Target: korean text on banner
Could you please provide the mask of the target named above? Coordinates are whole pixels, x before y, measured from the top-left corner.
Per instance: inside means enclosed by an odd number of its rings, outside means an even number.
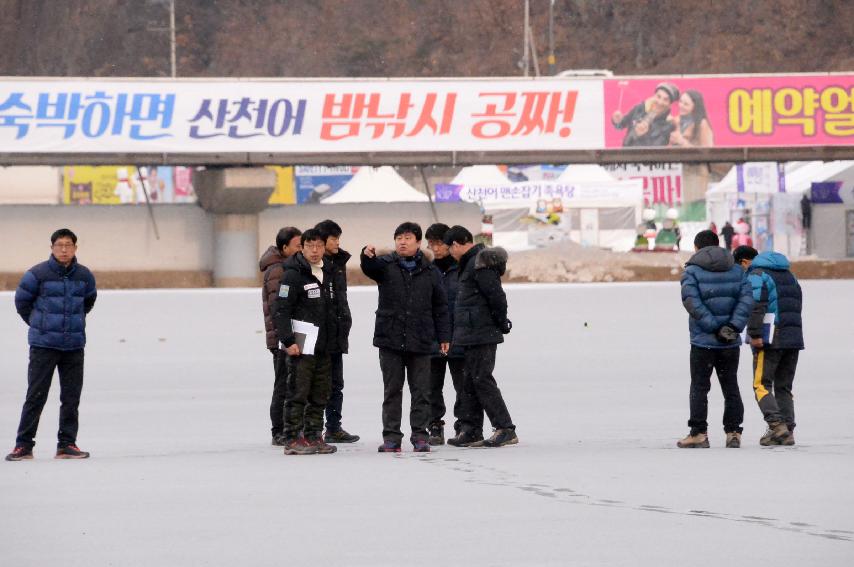
[[[8,79],[0,81],[0,153],[67,153],[129,152],[152,153],[259,152],[300,153],[389,151],[398,152],[427,151],[550,150],[602,148],[604,142],[602,125],[603,87],[602,80],[507,80],[273,81],[257,80],[170,82],[115,80],[90,80],[49,81]]]

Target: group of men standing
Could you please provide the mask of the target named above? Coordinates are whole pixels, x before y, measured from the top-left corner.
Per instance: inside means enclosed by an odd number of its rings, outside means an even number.
[[[738,246],[732,252],[720,246],[717,234],[705,229],[695,236],[695,254],[687,263],[681,281],[682,302],[689,315],[691,380],[689,434],[676,443],[681,448],[708,448],[707,398],[712,370],[716,371],[724,397],[723,425],[726,437],[725,447],[740,448],[744,410],[737,381],[737,375],[741,343],[739,334],[744,330],[753,355],[753,384],[754,394],[768,428],[760,439],[760,445],[794,445],[795,416],[792,389],[799,353],[804,347],[802,327],[802,290],[785,256],[776,252],[761,253],[747,245]]]
[[[445,407],[442,392],[446,367],[450,368],[456,394],[454,437],[447,442],[452,445],[497,447],[518,443],[514,425],[493,375],[496,348],[511,327],[500,277],[506,270],[506,252],[474,244],[472,234],[463,227],[433,224],[427,233],[434,256],[432,262],[421,249],[422,233],[420,225],[405,221],[394,232],[395,252],[379,256],[375,245],[366,245],[360,253],[360,266],[365,275],[378,283],[379,295],[373,344],[377,347],[384,388],[382,409],[383,441],[378,452],[401,452],[403,434],[401,430],[403,386],[408,380],[411,397],[410,440],[415,452],[428,452],[431,445],[443,444]],[[346,265],[351,256],[339,246],[342,230],[336,222],[327,220],[304,232],[292,227],[283,228],[277,236],[276,246],[267,250],[259,263],[265,279],[262,291],[268,346],[273,356],[275,376],[273,397],[270,408],[272,443],[283,447],[286,455],[335,453],[335,443],[352,443],[360,438],[342,429],[343,385],[343,356],[347,351],[352,319],[347,298]],[[488,440],[483,437],[484,410],[496,431]]]

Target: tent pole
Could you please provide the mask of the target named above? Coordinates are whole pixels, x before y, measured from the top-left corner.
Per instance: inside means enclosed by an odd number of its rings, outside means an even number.
[[[156,239],[158,240],[160,239],[159,232],[153,211],[145,181],[139,166],[136,166],[138,176],[140,180],[143,190],[150,219],[152,223]]]
[[[419,166],[420,173],[425,186],[425,191],[428,197],[433,217],[435,222],[439,222],[439,219],[430,188],[426,175],[424,171],[424,165]]]

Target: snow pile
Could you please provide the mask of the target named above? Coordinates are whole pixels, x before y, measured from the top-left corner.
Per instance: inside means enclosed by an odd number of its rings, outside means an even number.
[[[510,279],[520,281],[553,282],[598,282],[629,281],[638,278],[639,274],[645,271],[655,271],[659,277],[666,274],[669,267],[669,274],[674,277],[679,275],[685,262],[690,258],[690,253],[620,253],[594,247],[584,247],[572,241],[563,241],[541,249],[512,253],[508,262],[508,270]]]

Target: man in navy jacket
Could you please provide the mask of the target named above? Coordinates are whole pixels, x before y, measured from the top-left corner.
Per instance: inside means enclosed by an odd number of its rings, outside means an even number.
[[[51,235],[51,258],[27,271],[20,282],[15,295],[16,310],[29,327],[28,340],[30,347],[28,374],[28,388],[19,426],[14,450],[5,459],[9,461],[33,459],[32,451],[41,413],[46,402],[54,371],[59,370],[61,404],[56,458],[65,459],[89,458],[89,453],[80,450],[76,445],[78,426],[78,409],[83,380],[85,336],[85,318],[93,307],[97,297],[96,282],[90,271],[76,261],[77,237],[70,229],[59,229]]]
[[[708,395],[712,370],[716,371],[724,396],[724,410],[723,423],[726,436],[726,446],[732,448],[740,447],[744,409],[737,382],[740,345],[739,334],[744,328],[750,315],[753,302],[751,287],[741,267],[736,265],[731,254],[719,246],[719,237],[710,230],[704,230],[697,234],[694,241],[696,252],[687,263],[681,281],[682,303],[689,315],[689,326],[691,347],[690,360],[691,373],[689,434],[676,444],[681,448],[709,448],[707,429]]]

